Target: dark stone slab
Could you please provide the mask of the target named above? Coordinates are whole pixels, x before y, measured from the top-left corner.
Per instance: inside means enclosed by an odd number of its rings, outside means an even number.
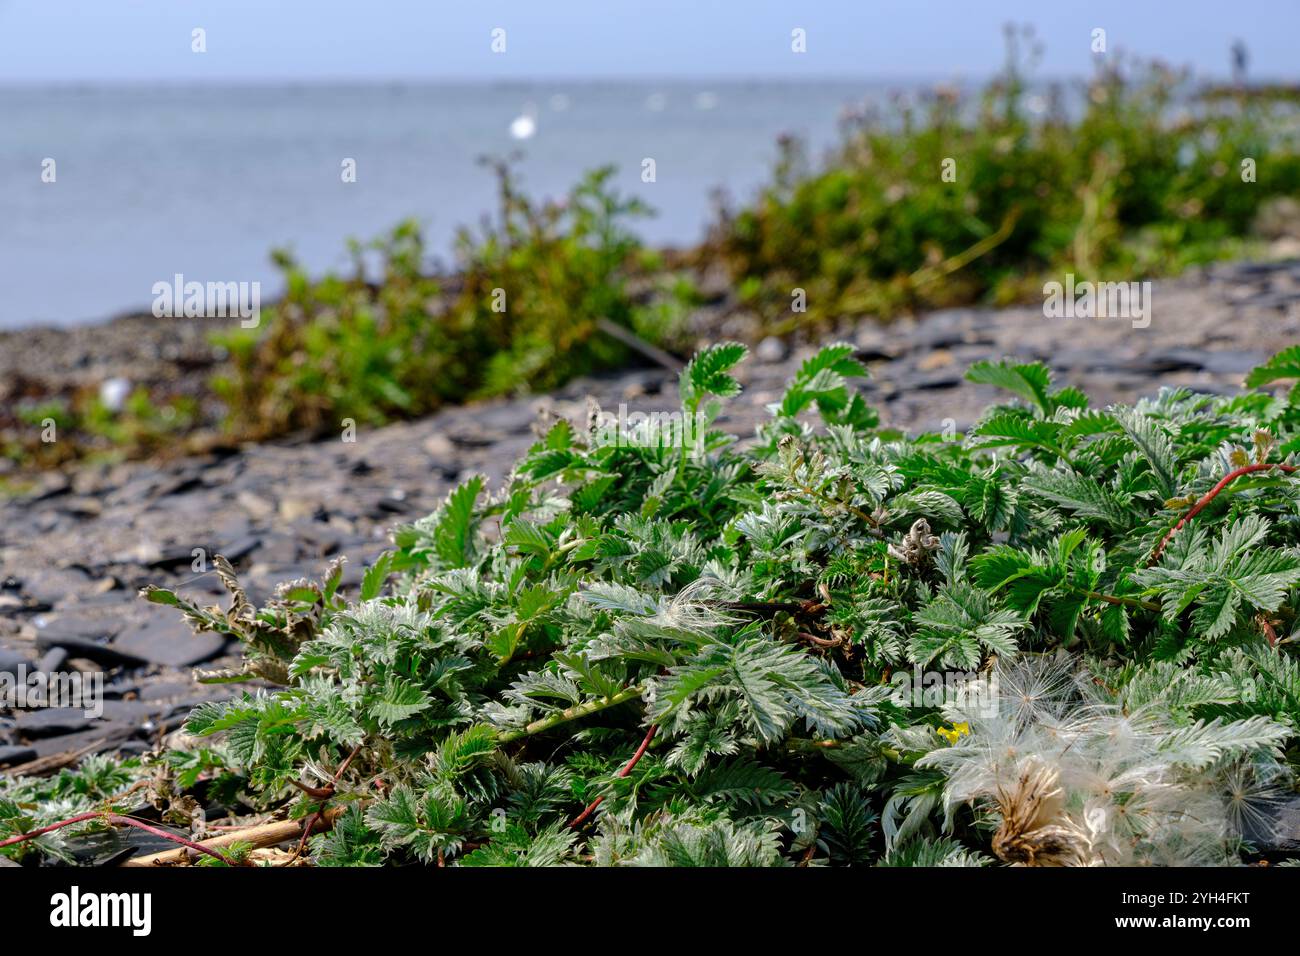
[[[37,632],[36,647],[43,652],[56,648],[61,648],[67,651],[71,656],[84,658],[106,667],[137,667],[147,663],[144,659],[121,651],[107,644],[98,642],[92,639],[68,634]]]
[[[961,385],[964,379],[964,373],[960,371],[945,370],[908,376],[898,383],[899,390],[903,392],[910,390],[937,390],[955,388]]]
[[[26,655],[0,647],[0,673],[16,674],[19,666],[25,666],[29,672],[34,669],[31,661]]]
[[[1202,366],[1205,371],[1217,374],[1246,374],[1254,368],[1266,362],[1269,357],[1265,352],[1242,350],[1216,350],[1205,352]]]
[[[1132,358],[1116,363],[1115,367],[1126,370],[1134,370],[1159,375],[1177,371],[1197,371],[1203,369],[1207,353],[1193,349],[1172,348],[1156,350],[1140,354]]]
[[[73,569],[50,568],[25,571],[18,577],[22,594],[33,604],[41,607],[50,608],[86,589],[90,583],[90,577],[83,572]]]
[[[157,702],[150,702],[138,700],[104,700],[103,705],[103,719],[123,724],[142,726],[169,711],[169,705]]]
[[[260,537],[253,535],[243,535],[225,543],[220,543],[215,546],[214,553],[222,555],[233,564],[250,554],[260,545]]]
[[[94,719],[85,715],[84,710],[68,707],[59,707],[19,712],[16,719],[18,730],[23,737],[29,740],[62,736],[86,730],[93,726]]]
[[[87,730],[63,736],[45,738],[32,741],[31,747],[36,753],[37,758],[60,754],[76,752],[88,747],[94,747],[94,752],[103,753],[111,753],[126,741],[137,735],[137,728],[130,726],[99,721]]]
[[[1112,350],[1097,348],[1067,348],[1054,351],[1050,357],[1051,366],[1055,369],[1067,370],[1080,369],[1106,369],[1115,364],[1116,356]]]
[[[47,674],[58,670],[63,666],[67,659],[67,652],[64,648],[56,647],[46,652],[36,664],[36,670]]]
[[[40,648],[45,651],[50,646],[59,646],[56,639],[71,637],[94,641],[106,641],[115,636],[120,625],[115,615],[75,613],[69,612],[42,616],[34,620],[38,631],[38,643],[41,637],[47,638],[47,646]]]
[[[26,746],[0,746],[0,766],[13,766],[35,760],[38,753],[33,749]]]
[[[189,667],[217,656],[224,650],[227,642],[225,637],[207,632],[195,635],[179,612],[165,610],[150,615],[143,625],[123,631],[112,645],[114,650],[148,662],[173,667]]]
[[[151,702],[163,702],[195,693],[196,687],[203,687],[191,681],[160,681],[141,688],[139,696],[142,701]]]
[[[191,565],[195,558],[193,551],[196,547],[202,548],[210,554],[212,549],[208,543],[187,544],[170,544],[158,548],[150,560],[146,562],[149,567],[165,569],[174,569],[185,566]]]

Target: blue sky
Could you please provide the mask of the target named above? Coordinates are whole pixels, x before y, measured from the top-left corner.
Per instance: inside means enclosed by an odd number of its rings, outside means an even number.
[[[976,0],[641,0],[131,0],[0,0],[0,82],[412,78],[482,81],[534,78],[669,77],[981,77],[998,68],[1002,58],[1002,22],[1033,22],[1046,45],[1042,74],[1076,75],[1090,70],[1090,32],[1105,27],[1109,47],[1189,65],[1206,74],[1226,75],[1232,39],[1244,39],[1250,50],[1252,76],[1295,78],[1295,43],[1300,34],[1300,3],[1295,0],[1090,0]],[[790,53],[790,30],[796,26],[807,30],[808,54]],[[494,56],[489,49],[490,30],[506,28],[508,52]],[[189,40],[194,26],[206,29],[208,53],[192,54]]]

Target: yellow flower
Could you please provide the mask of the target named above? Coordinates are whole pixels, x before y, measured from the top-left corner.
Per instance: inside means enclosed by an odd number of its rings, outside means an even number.
[[[968,722],[961,722],[959,723],[954,723],[951,729],[943,727],[937,728],[937,733],[946,739],[950,745],[955,745],[962,735],[968,735],[970,731]]]

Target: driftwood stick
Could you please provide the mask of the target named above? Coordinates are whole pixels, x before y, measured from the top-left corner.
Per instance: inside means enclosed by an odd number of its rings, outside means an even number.
[[[685,363],[665,350],[645,341],[630,330],[602,316],[596,322],[597,327],[606,334],[674,373],[679,373],[685,368]]]
[[[15,777],[44,775],[71,765],[83,756],[99,749],[107,743],[107,739],[98,739],[76,750],[52,754],[21,764],[8,767],[0,772]]]
[[[243,829],[224,832],[203,842],[203,846],[209,849],[227,848],[235,844],[250,844],[255,849],[273,846],[301,836],[304,830],[304,822],[299,820],[287,820],[262,824]],[[124,867],[143,867],[181,865],[189,861],[190,851],[183,846],[175,850],[168,850],[141,857],[129,858],[120,865]],[[313,825],[313,830],[317,832],[329,829],[337,818],[345,811],[346,807],[340,806],[325,810]]]

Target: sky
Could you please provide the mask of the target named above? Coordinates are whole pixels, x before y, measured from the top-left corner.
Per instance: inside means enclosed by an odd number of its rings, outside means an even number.
[[[1003,61],[1002,23],[1032,23],[1046,46],[1041,76],[1072,76],[1091,70],[1093,29],[1105,28],[1108,49],[1157,57],[1205,75],[1228,75],[1230,43],[1240,38],[1249,48],[1252,77],[1294,80],[1296,40],[1300,35],[1300,0],[1088,0],[620,0],[0,0],[0,83],[408,79],[484,82],[535,78],[694,77],[744,78],[851,77],[979,78],[995,71]],[[791,30],[806,30],[807,53],[791,53]],[[191,52],[192,30],[206,30],[206,53]],[[506,52],[491,52],[491,31],[505,29]]]

